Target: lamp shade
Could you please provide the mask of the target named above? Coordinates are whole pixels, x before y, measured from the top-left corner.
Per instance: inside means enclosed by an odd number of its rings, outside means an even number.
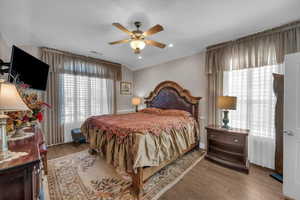
[[[5,82],[0,82],[0,111],[22,111],[29,110],[29,109],[20,96],[16,88],[13,84]]]
[[[219,96],[218,99],[217,103],[217,107],[221,109],[232,110],[236,110],[236,107],[237,97],[231,96]]]
[[[133,97],[131,101],[132,103],[132,105],[137,105],[141,104],[141,98],[137,97]]]

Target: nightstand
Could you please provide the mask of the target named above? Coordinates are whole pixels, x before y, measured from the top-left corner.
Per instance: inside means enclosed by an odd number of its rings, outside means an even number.
[[[227,129],[221,128],[221,126],[210,125],[206,127],[207,133],[207,153],[206,158],[214,162],[222,165],[242,172],[249,173],[248,149],[248,136],[249,130],[245,129],[241,129],[233,128]]]

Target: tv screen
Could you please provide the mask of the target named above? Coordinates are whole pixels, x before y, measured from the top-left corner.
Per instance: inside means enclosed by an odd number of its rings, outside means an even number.
[[[49,69],[49,65],[43,62],[15,46],[12,47],[11,63],[10,72],[10,77],[8,81],[13,82],[15,77],[17,77],[16,81],[21,83],[28,84],[30,88],[40,90],[46,90],[48,73]]]

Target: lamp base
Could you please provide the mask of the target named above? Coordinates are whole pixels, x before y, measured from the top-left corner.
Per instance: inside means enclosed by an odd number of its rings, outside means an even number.
[[[9,152],[8,147],[7,137],[6,130],[6,121],[8,117],[9,116],[5,115],[3,111],[0,111],[0,160],[5,160],[11,157],[13,155]]]
[[[229,112],[230,111],[226,110],[222,112],[224,113],[224,115],[223,119],[223,123],[222,128],[229,129],[230,128],[228,124],[229,122],[228,114]]]
[[[222,125],[221,129],[222,128],[227,129],[230,129],[230,126],[226,125]]]

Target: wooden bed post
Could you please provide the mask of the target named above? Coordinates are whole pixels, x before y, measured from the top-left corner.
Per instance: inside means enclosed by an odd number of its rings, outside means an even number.
[[[133,190],[134,195],[137,200],[140,200],[143,194],[143,169],[144,168],[141,167],[137,168],[137,172],[136,175],[134,172],[132,176]]]

